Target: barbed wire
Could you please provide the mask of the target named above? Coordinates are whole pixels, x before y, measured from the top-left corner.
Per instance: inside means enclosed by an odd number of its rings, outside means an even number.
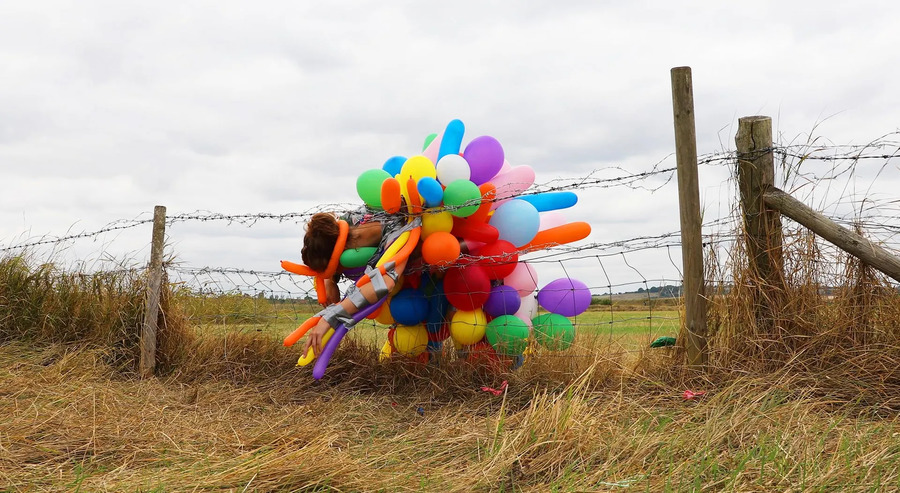
[[[656,333],[676,331],[681,319],[663,305],[658,293],[664,286],[668,295],[680,295],[680,265],[673,258],[672,250],[682,246],[678,230],[610,241],[558,246],[525,255],[523,261],[536,264],[557,264],[568,276],[567,267],[579,262],[592,263],[595,276],[588,286],[595,299],[605,301],[608,319],[574,319],[577,328],[612,339],[620,328],[646,322],[645,337]],[[236,267],[196,267],[176,262],[166,265],[169,281],[178,295],[199,300],[188,315],[192,323],[219,328],[215,330],[261,331],[297,323],[317,309],[315,289],[312,279],[280,271],[255,270]],[[776,145],[771,149],[779,159],[786,183],[794,183],[794,189],[806,187],[815,191],[821,183],[837,183],[839,178],[854,175],[861,162],[874,163],[877,167],[869,168],[877,177],[900,153],[899,134],[889,134],[870,143],[858,146]],[[595,188],[623,187],[655,192],[671,183],[676,170],[669,155],[644,171],[633,173],[621,167],[597,169],[577,178],[558,178],[529,187],[524,195]],[[892,241],[900,232],[900,200],[890,196],[886,199],[847,191],[846,185],[832,202],[844,206],[830,215],[838,223],[876,236],[876,240],[897,247]],[[213,222],[251,227],[261,222],[304,222],[317,212],[344,212],[358,209],[359,204],[334,203],[319,205],[301,212],[272,213],[266,212],[228,214],[209,211],[197,211],[167,216],[167,225],[198,222]],[[702,226],[704,248],[729,248],[742,237],[742,220],[733,208],[720,217],[705,220]],[[152,223],[150,217],[114,221],[99,229],[55,237],[47,236],[0,248],[0,252],[45,245],[54,245],[139,227]],[[649,250],[664,250],[670,264],[678,274],[672,278],[646,275],[630,256]],[[734,166],[739,156],[733,150],[701,155],[698,161],[701,166]],[[643,312],[622,311],[612,306],[622,300],[623,291],[638,308],[645,307]],[[710,285],[727,286],[730,281],[726,275],[711,276],[706,280]],[[823,250],[827,255],[815,262],[839,264],[838,254]],[[805,168],[809,162],[829,163],[824,173],[820,167]],[[546,354],[542,357],[578,358],[578,354]],[[612,263],[629,274],[611,274],[609,267]],[[499,202],[510,196],[495,197]],[[472,261],[487,260],[483,258],[468,258]],[[132,273],[137,269],[121,269]]]

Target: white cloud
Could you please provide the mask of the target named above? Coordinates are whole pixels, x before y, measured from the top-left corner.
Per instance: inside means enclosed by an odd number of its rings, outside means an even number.
[[[0,162],[5,176],[0,189],[0,238],[5,243],[27,234],[62,234],[74,224],[87,230],[167,204],[170,214],[203,209],[227,213],[304,211],[318,204],[355,201],[355,176],[394,155],[415,155],[427,133],[439,131],[452,118],[464,120],[468,138],[489,133],[501,140],[513,165],[532,165],[542,178],[583,175],[615,164],[633,173],[647,171],[673,151],[670,67],[692,65],[699,151],[704,153],[732,147],[738,116],[770,114],[784,140],[804,139],[812,130],[836,143],[861,143],[896,129],[900,102],[892,83],[898,76],[896,19],[900,7],[871,1],[833,10],[812,2],[757,2],[752,9],[714,2],[636,2],[608,5],[601,2],[372,2],[326,3],[229,1],[143,4],[38,1],[0,6]],[[585,189],[573,218],[590,217],[599,238],[615,240],[678,229],[674,182],[655,193],[625,188]],[[289,243],[284,230],[260,227],[201,232],[175,227],[172,234],[181,260],[192,264],[275,269]],[[708,215],[726,213],[734,191],[720,185],[730,174],[722,166],[701,168],[702,192]],[[650,254],[642,272],[673,272],[668,258],[654,263]],[[631,281],[635,272],[626,266],[615,274]],[[878,180],[896,180],[894,169]]]

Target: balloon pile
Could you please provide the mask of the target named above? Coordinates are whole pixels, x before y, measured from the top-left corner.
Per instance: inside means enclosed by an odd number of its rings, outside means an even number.
[[[591,226],[583,222],[567,222],[560,210],[575,206],[578,197],[572,192],[525,193],[535,181],[535,172],[530,166],[510,166],[500,142],[489,136],[475,137],[463,148],[464,124],[453,119],[443,132],[427,137],[422,154],[411,157],[392,156],[382,167],[361,172],[355,185],[359,196],[369,209],[421,219],[421,226],[402,236],[384,252],[377,265],[396,259],[406,260],[415,250],[421,252],[421,267],[408,267],[393,291],[375,308],[369,307],[364,315],[391,327],[381,357],[427,358],[429,353],[441,352],[444,341],[451,339],[456,349],[496,360],[521,358],[532,340],[551,351],[564,351],[574,342],[574,326],[569,319],[587,310],[592,296],[586,284],[570,278],[554,279],[539,290],[536,270],[519,255],[587,238]],[[312,374],[321,379],[332,353],[346,330],[342,325],[334,330]],[[293,344],[315,323],[312,318],[285,340],[285,346]],[[282,262],[284,269],[300,274],[322,276],[301,265]],[[348,268],[364,265],[369,258],[344,262],[342,254],[341,264]],[[360,287],[371,280],[363,275],[356,284]],[[311,355],[305,355],[298,364],[310,363]],[[538,316],[538,304],[547,312]]]

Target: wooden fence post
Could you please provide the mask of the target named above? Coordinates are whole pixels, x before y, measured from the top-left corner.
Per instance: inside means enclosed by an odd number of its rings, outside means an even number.
[[[780,214],[776,211],[765,207],[764,193],[774,188],[774,155],[772,147],[772,122],[770,117],[763,116],[740,117],[738,131],[735,137],[738,162],[738,178],[741,204],[745,223],[747,253],[753,270],[759,280],[770,286],[778,287],[783,283],[782,264],[782,227]]]
[[[691,71],[690,67],[675,67],[671,72],[678,185],[684,284],[685,316],[685,332],[679,336],[679,340],[684,341],[688,365],[698,367],[705,367],[708,362],[707,339],[707,321],[703,266],[703,254],[694,111]]]
[[[153,376],[155,372],[157,340],[157,325],[159,309],[161,285],[163,274],[162,262],[165,239],[166,208],[162,206],[155,206],[154,211],[153,227],[150,260],[148,271],[148,288],[145,307],[145,316],[140,339],[140,356],[139,369],[141,377],[145,378]]]
[[[774,189],[774,154],[772,146],[772,122],[769,116],[750,116],[739,119],[738,131],[735,137],[738,162],[738,183],[744,223],[745,241],[751,275],[748,280],[752,285],[754,316],[759,330],[767,334],[774,323],[774,310],[784,286],[781,216],[778,211],[766,207],[764,197],[766,192]]]

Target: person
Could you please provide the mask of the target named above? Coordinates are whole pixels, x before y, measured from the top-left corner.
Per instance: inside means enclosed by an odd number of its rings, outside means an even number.
[[[390,215],[364,207],[340,217],[350,225],[345,248],[377,247],[376,253],[369,260],[366,271],[373,280],[361,288],[352,285],[342,300],[338,283],[342,273],[339,269],[333,278],[325,280],[326,302],[323,310],[319,312],[320,319],[316,325],[309,330],[307,340],[302,354],[306,354],[310,347],[318,357],[322,350],[322,339],[327,330],[341,323],[349,328],[353,325],[352,316],[360,310],[378,301],[389,293],[406,267],[406,259],[397,265],[392,262],[385,263],[385,275],[373,268],[387,248],[403,233],[421,225],[421,219],[417,217],[410,221],[404,215]],[[338,218],[328,213],[315,213],[306,226],[301,255],[303,262],[312,269],[321,272],[326,270],[340,234]]]

